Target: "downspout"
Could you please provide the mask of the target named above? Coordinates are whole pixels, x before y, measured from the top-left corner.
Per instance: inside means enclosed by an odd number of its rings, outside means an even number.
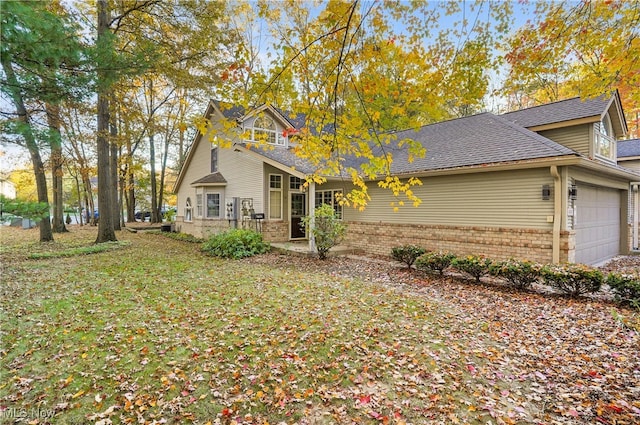
[[[556,166],[554,165],[550,167],[550,172],[554,180],[554,214],[552,238],[552,263],[556,264],[560,262],[560,238],[561,220],[562,198],[562,190],[561,177]]]
[[[639,194],[640,186],[640,182],[631,182],[631,189],[633,193],[633,208],[632,221],[633,219],[632,228],[632,251],[640,251],[639,234],[640,208],[640,198]]]

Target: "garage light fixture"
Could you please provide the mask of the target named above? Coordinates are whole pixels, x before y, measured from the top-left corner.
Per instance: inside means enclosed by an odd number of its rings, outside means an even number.
[[[542,188],[542,200],[549,200],[551,195],[551,190],[550,185],[543,185]]]
[[[577,198],[577,186],[574,184],[573,184],[569,187],[569,191],[568,195],[570,200],[576,200]]]

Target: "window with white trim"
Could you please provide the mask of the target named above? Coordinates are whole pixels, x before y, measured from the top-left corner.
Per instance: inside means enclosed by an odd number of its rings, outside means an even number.
[[[609,114],[607,113],[600,122],[595,124],[595,155],[601,158],[612,161],[616,161],[616,142],[611,120]]]
[[[202,217],[203,213],[203,195],[201,194],[196,194],[196,217]]]
[[[323,191],[315,191],[315,206],[317,207],[323,204],[329,205],[333,207],[335,212],[336,218],[341,219],[343,218],[343,206],[339,202],[340,197],[343,191],[340,190],[327,190]]]
[[[206,218],[220,218],[220,193],[206,193]]]
[[[184,220],[188,222],[192,222],[192,206],[191,199],[188,197],[186,200],[184,212]]]
[[[278,132],[276,122],[270,117],[261,114],[260,116],[256,117],[248,135],[251,139],[248,141],[259,142],[263,142],[271,144],[285,146],[286,144],[286,136]]]
[[[269,219],[282,219],[282,201],[283,197],[282,190],[282,175],[273,174],[269,174]]]
[[[297,177],[291,176],[290,177],[290,182],[289,189],[294,190],[300,190],[300,189],[302,186],[302,179]]]
[[[214,173],[218,171],[218,148],[214,146],[211,150],[210,157],[211,169],[211,173]]]

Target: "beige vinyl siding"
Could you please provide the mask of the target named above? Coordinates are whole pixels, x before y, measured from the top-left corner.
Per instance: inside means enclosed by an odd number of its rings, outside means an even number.
[[[636,172],[640,174],[640,158],[637,159],[625,160],[618,159],[618,165]]]
[[[236,151],[232,148],[222,148],[219,153],[219,171],[227,181],[225,191],[227,197],[253,198],[253,207],[256,213],[260,213],[264,211],[264,204],[263,192],[260,188],[264,187],[263,175],[262,171],[263,167],[262,162],[253,155],[240,151]]]
[[[420,207],[413,207],[409,202],[396,213],[389,204],[396,200],[389,191],[370,184],[369,190],[372,198],[364,212],[359,212],[351,208],[344,208],[345,221],[404,223],[412,223],[430,225],[506,227],[515,227],[537,229],[551,229],[552,224],[547,221],[548,216],[553,216],[553,194],[550,200],[542,200],[542,184],[549,184],[553,189],[553,180],[548,168],[517,171],[491,172],[471,174],[424,178],[422,186],[414,187],[414,191],[422,200]],[[317,186],[317,191],[331,188],[331,184]]]
[[[564,128],[540,131],[539,134],[547,138],[565,146],[577,152],[587,156],[592,156],[592,149],[591,145],[593,124],[585,124],[581,125]]]
[[[191,198],[194,214],[195,212],[195,188],[191,186],[191,183],[209,174],[210,174],[210,158],[211,144],[204,139],[197,143],[195,151],[187,168],[177,193],[177,200],[178,216],[183,216],[184,207],[187,197]]]

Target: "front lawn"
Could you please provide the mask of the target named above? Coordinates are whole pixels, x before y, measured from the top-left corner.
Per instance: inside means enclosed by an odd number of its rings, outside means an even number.
[[[170,239],[156,234],[118,232],[118,239],[127,242],[116,249],[84,255],[33,259],[33,253],[62,251],[92,243],[96,229],[72,227],[71,234],[56,235],[57,243],[37,245],[37,230],[0,228],[2,270],[0,378],[0,423],[76,424],[143,423],[251,424],[452,423],[601,423],[632,424],[640,420],[640,335],[623,322],[633,311],[597,301],[573,300],[505,290],[446,279],[420,277],[387,264],[340,258],[323,261],[271,254],[246,260],[222,260],[202,255],[197,244]]]

